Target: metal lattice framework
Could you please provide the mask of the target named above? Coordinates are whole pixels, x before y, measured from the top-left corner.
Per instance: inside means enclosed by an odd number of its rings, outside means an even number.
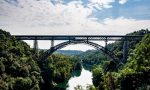
[[[125,36],[121,35],[12,35],[18,40],[35,40],[33,41],[37,43],[35,45],[34,47],[38,46],[37,40],[51,40],[51,48],[45,52],[44,53],[39,59],[39,60],[43,61],[47,60],[48,56],[49,56],[54,52],[57,50],[67,46],[67,45],[74,44],[78,44],[82,43],[87,44],[94,47],[99,50],[100,50],[106,54],[117,64],[123,63],[121,62],[124,60],[125,62],[127,58],[127,43],[128,41],[132,41],[141,40],[141,37],[142,39],[143,35],[129,35]],[[107,49],[107,41],[124,41],[123,50],[124,48],[124,55],[123,60],[118,60],[120,59],[112,52]],[[105,47],[102,46],[98,44],[91,42],[92,41],[105,41]],[[67,41],[54,46],[54,41],[58,41],[59,40],[63,40]]]
[[[87,40],[98,41],[102,41],[106,40],[110,41],[123,40],[129,40],[134,41],[132,40],[137,40],[142,39],[140,38],[144,36],[142,35],[131,35],[127,36],[119,35],[14,35],[15,38],[19,40]]]
[[[44,53],[40,59],[42,60],[40,61],[43,61],[47,59],[51,54],[59,49],[66,47],[67,45],[74,44],[81,44],[81,43],[90,45],[91,46],[92,46],[98,50],[100,50],[106,54],[111,58],[112,58],[115,63],[118,64],[119,64],[121,60],[120,61],[118,57],[117,59],[117,56],[115,54],[108,50],[106,52],[106,48],[98,44],[85,40],[77,40],[79,41],[75,40],[70,40],[72,41],[67,41],[59,44],[53,47],[52,47]]]

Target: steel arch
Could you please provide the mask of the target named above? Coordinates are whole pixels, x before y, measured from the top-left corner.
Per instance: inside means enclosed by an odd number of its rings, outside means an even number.
[[[107,54],[111,59],[112,57],[112,59],[116,64],[120,64],[122,60],[118,60],[120,59],[112,52],[108,50],[106,50],[106,48],[96,43],[85,40],[70,40],[72,41],[67,41],[59,44],[53,47],[52,47],[41,55],[40,60],[40,61],[44,61],[47,60],[47,59],[51,54],[59,49],[66,47],[67,45],[74,44],[81,44],[81,43],[90,45],[91,46],[92,46],[98,50],[100,50],[104,53]]]

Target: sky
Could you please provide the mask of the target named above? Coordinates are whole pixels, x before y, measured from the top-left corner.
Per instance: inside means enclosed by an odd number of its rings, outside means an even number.
[[[9,32],[12,34],[17,35],[124,35],[130,32],[137,31],[137,30],[150,28],[150,0],[0,0],[0,28]],[[65,49],[71,49],[82,50],[84,51],[88,49],[93,49],[90,47],[85,46],[87,45],[75,45],[64,48]],[[39,41],[39,48],[49,48],[50,46],[50,41],[48,42],[43,41]],[[32,48],[33,41],[26,41]],[[103,45],[104,45],[103,42],[97,42],[99,43]],[[61,42],[59,42],[54,43],[57,44]]]

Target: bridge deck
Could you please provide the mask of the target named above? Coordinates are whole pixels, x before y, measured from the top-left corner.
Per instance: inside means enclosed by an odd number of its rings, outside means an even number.
[[[107,40],[111,41],[112,39],[112,41],[117,40],[137,40],[142,38],[144,36],[142,35],[132,35],[128,36],[118,35],[12,35],[18,40],[92,40],[96,41],[103,40]]]

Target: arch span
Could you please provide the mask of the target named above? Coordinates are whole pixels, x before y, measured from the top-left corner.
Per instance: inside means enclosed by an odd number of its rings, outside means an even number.
[[[120,61],[118,57],[117,59],[117,56],[112,52],[108,50],[106,52],[106,48],[96,43],[94,43],[89,41],[81,40],[70,40],[72,41],[67,41],[59,44],[55,46],[50,48],[50,49],[43,53],[44,54],[40,57],[40,61],[45,61],[51,54],[59,49],[66,47],[67,45],[74,44],[81,44],[82,43],[87,44],[91,46],[92,46],[98,50],[100,50],[104,53],[106,54],[111,58],[112,58],[113,61],[117,64],[121,63],[121,59]]]

